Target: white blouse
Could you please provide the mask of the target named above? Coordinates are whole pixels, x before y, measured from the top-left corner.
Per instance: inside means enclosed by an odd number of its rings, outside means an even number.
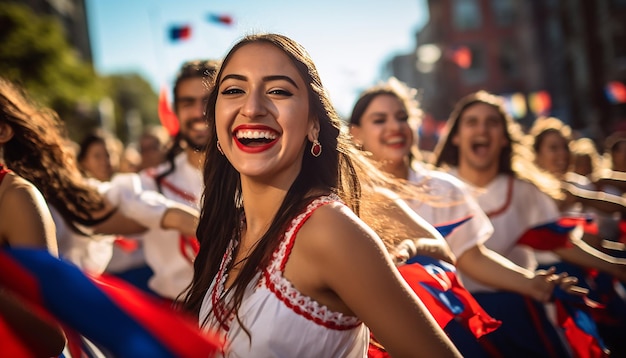
[[[337,196],[331,195],[318,198],[308,205],[305,211],[293,219],[282,240],[273,255],[271,262],[266,269],[258,273],[258,279],[253,279],[244,296],[239,311],[239,316],[243,324],[249,332],[249,337],[234,316],[228,317],[226,327],[221,326],[214,316],[210,316],[204,329],[222,333],[227,341],[221,356],[226,357],[366,357],[369,339],[369,330],[357,317],[345,315],[331,310],[299,292],[282,274],[299,229],[310,216],[317,207],[340,200]],[[233,240],[225,253],[219,271],[204,298],[199,315],[199,321],[201,325],[212,311],[212,307],[218,303],[218,299],[225,291],[224,287],[227,277],[225,270],[231,260],[237,243]]]

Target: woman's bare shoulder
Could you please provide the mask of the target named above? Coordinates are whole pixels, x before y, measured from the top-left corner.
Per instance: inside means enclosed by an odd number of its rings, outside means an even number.
[[[8,173],[4,178],[0,187],[0,207],[9,208],[17,210],[24,206],[28,206],[34,203],[38,204],[41,199],[41,194],[37,188],[32,183],[21,177],[12,173]]]
[[[329,254],[332,252],[340,254],[346,254],[364,247],[375,248],[377,252],[382,247],[384,249],[382,242],[376,233],[357,216],[351,209],[339,202],[332,202],[316,209],[307,221],[302,227],[298,236],[298,241],[306,247],[322,254]]]

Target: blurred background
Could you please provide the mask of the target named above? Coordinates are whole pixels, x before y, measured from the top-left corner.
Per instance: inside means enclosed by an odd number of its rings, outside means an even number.
[[[422,149],[429,149],[456,101],[465,94],[482,89],[504,96],[509,113],[527,129],[538,116],[556,116],[571,126],[579,135],[588,137],[600,144],[612,132],[626,129],[626,0],[464,0],[336,1],[295,2],[231,0],[219,2],[183,0],[0,0],[0,75],[21,84],[43,104],[53,107],[68,125],[70,137],[76,141],[98,126],[110,131],[125,143],[134,142],[145,126],[159,123],[157,112],[157,94],[161,88],[170,89],[177,69],[183,61],[198,58],[220,58],[240,36],[257,31],[270,31],[283,33],[302,43],[310,52],[340,114],[347,117],[361,89],[393,75],[419,91],[419,98],[425,115],[420,132]]]

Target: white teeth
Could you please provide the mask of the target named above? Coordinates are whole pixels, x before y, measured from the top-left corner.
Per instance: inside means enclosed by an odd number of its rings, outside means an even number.
[[[271,140],[275,139],[277,137],[276,134],[270,131],[252,130],[239,130],[241,131],[237,131],[236,136],[238,139],[262,139],[260,138]]]
[[[395,144],[402,143],[404,142],[404,138],[402,137],[395,137],[387,140],[387,144]]]

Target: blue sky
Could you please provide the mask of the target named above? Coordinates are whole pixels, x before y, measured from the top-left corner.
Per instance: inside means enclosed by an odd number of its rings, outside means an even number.
[[[230,0],[216,1],[186,0],[86,0],[95,66],[99,74],[137,72],[149,81],[156,90],[163,85],[171,87],[176,71],[185,60],[200,58],[221,58],[242,35],[255,32],[276,32],[284,34],[301,43],[311,55],[336,107],[342,115],[348,115],[360,89],[378,82],[381,66],[394,55],[409,53],[415,46],[415,32],[423,27],[429,17],[424,0],[395,0],[391,1],[357,0],[278,1]],[[185,24],[191,26],[192,34],[189,40],[173,44],[167,37],[169,26]],[[230,27],[206,21],[209,13],[229,14],[235,21]]]

